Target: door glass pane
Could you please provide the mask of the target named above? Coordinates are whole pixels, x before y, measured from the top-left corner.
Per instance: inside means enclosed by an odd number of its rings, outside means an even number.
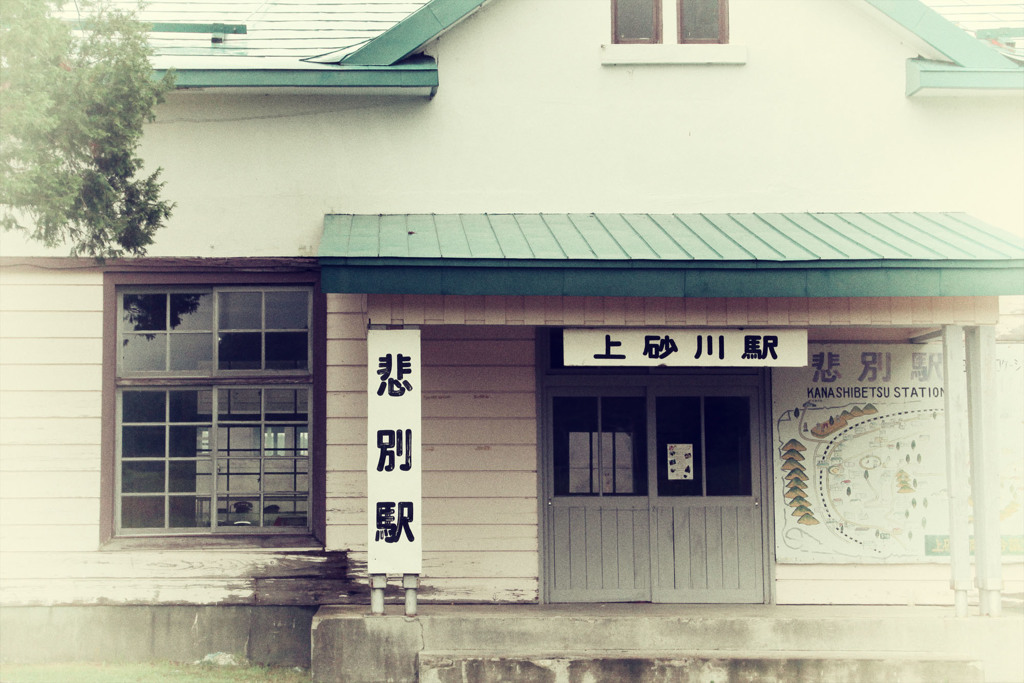
[[[601,399],[601,480],[602,492],[606,495],[647,495],[646,414],[645,399],[641,397],[607,397]]]
[[[657,439],[656,455],[658,491],[658,496],[703,496],[703,479],[700,397],[658,397],[656,401],[657,423],[656,427]]]
[[[554,463],[554,473],[555,495],[592,494],[597,492],[598,458],[596,437],[598,422],[598,400],[594,397],[557,397],[553,399]]]
[[[707,496],[751,496],[750,406],[748,397],[705,397],[705,431],[707,478]]]
[[[644,399],[640,397],[556,397],[553,402],[554,454],[555,495],[646,495],[646,420]]]

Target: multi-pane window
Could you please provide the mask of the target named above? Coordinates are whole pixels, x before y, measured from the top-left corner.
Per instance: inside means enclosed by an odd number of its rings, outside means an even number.
[[[728,43],[728,0],[612,0],[613,43],[661,43],[663,33],[671,35],[671,27],[663,31],[663,14],[674,11],[677,25],[675,29],[676,39],[679,43]],[[670,2],[669,8],[663,12],[663,5]],[[664,21],[671,22],[667,15]]]
[[[310,483],[311,353],[311,291],[305,288],[217,288],[201,290],[125,290],[118,293],[117,502],[115,513],[118,528],[126,533],[167,530],[273,531],[308,527]]]

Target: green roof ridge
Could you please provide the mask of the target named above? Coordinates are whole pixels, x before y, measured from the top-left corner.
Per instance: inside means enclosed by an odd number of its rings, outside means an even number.
[[[393,65],[412,54],[425,44],[483,5],[488,0],[432,0],[357,50],[342,58],[341,63],[347,65],[371,65],[386,66]]]

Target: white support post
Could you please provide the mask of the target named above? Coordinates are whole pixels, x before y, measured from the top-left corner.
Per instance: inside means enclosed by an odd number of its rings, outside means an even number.
[[[1001,546],[999,516],[999,464],[997,459],[999,432],[994,420],[995,408],[991,399],[995,384],[994,362],[995,350],[995,332],[992,326],[975,326],[966,328],[967,375],[970,423],[971,470],[975,547],[975,580],[979,590],[980,610],[982,615],[999,616],[1001,609],[1002,578],[1001,573]]]
[[[387,579],[386,574],[371,574],[369,578],[370,582],[371,613],[375,615],[383,615],[385,610],[385,590]]]
[[[964,370],[965,350],[962,327],[957,325],[945,325],[942,332],[943,356],[947,481],[949,494],[951,581],[951,587],[954,592],[956,615],[962,617],[968,614],[968,591],[971,587],[968,515],[968,454],[969,450],[968,427],[968,405],[966,379]]]
[[[403,586],[405,590],[405,612],[406,616],[416,616],[417,612],[417,591],[419,583],[419,574],[403,574]]]

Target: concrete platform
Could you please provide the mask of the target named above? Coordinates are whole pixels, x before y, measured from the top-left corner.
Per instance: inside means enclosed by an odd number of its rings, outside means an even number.
[[[315,681],[452,683],[502,681],[554,683],[584,681],[692,682],[759,681],[798,683],[888,681],[931,683],[954,682],[1017,683],[1024,681],[1024,617],[1018,609],[997,618],[974,616],[958,619],[949,607],[711,606],[630,604],[524,605],[422,606],[418,617],[401,617],[401,606],[389,606],[390,615],[370,616],[366,607],[321,607],[312,622],[312,672]]]

